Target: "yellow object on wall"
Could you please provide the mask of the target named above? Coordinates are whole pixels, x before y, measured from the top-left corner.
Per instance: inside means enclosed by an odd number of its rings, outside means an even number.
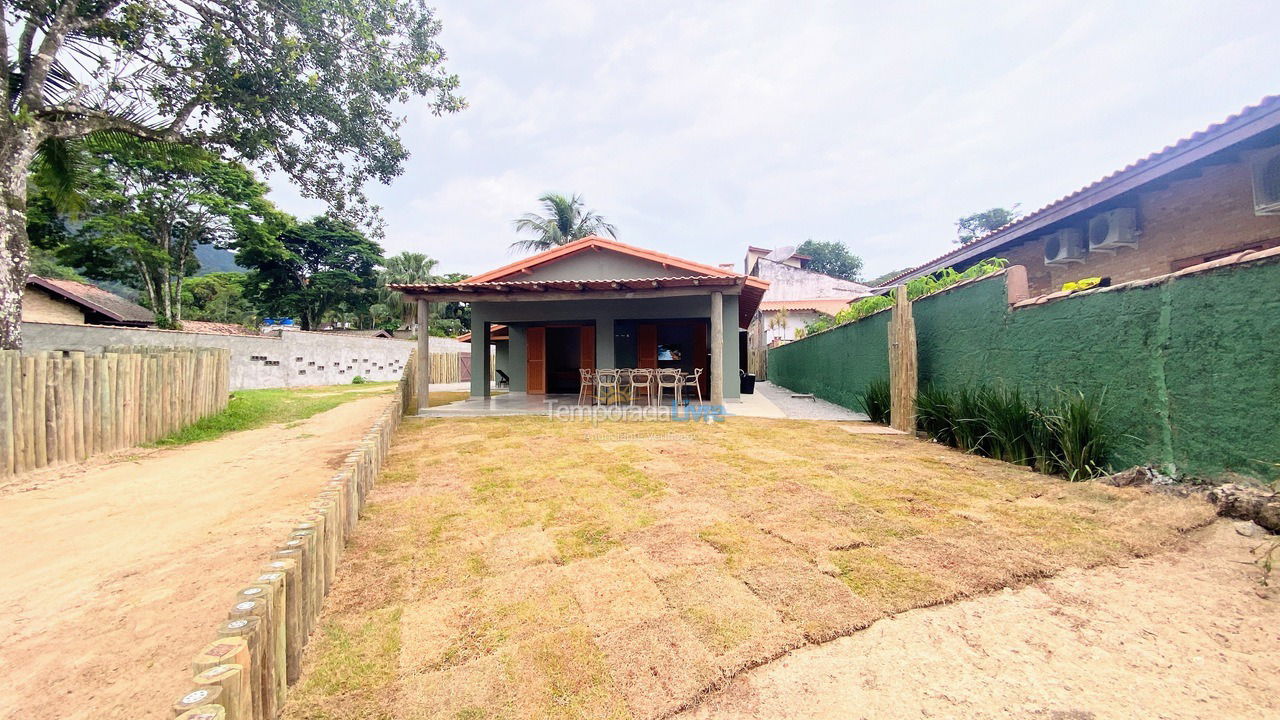
[[[1102,279],[1101,277],[1092,277],[1065,283],[1062,287],[1062,291],[1069,292],[1073,292],[1090,289],[1099,285]]]

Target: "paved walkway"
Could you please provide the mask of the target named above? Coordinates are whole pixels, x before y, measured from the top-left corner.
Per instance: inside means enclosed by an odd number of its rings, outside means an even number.
[[[806,399],[792,398],[793,391],[768,382],[758,382],[755,389],[757,393],[762,395],[770,401],[788,418],[799,419],[850,421],[869,421],[868,416],[820,399]]]

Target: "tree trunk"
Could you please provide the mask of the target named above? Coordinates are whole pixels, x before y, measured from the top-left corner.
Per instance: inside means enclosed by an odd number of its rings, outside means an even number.
[[[24,126],[17,121],[10,120],[0,125],[0,208],[3,214],[0,218],[0,349],[22,349],[21,325],[22,299],[29,266],[29,247],[26,227],[27,183],[29,168],[39,142],[39,137],[33,128]]]
[[[171,285],[170,283],[171,275],[167,267],[161,270],[160,285],[162,294],[163,306],[163,316],[167,327],[173,327],[173,313],[171,303]]]

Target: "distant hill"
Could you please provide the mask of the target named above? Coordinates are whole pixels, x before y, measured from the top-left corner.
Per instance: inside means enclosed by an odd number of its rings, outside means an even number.
[[[217,272],[245,272],[246,270],[235,263],[235,252],[210,245],[196,245],[196,256],[200,263],[200,269],[196,275],[205,275]]]

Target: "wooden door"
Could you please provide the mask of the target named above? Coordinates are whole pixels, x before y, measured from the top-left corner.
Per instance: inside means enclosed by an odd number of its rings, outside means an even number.
[[[719,368],[711,369],[708,354],[708,341],[709,328],[706,323],[695,323],[692,333],[694,348],[695,368],[704,368],[699,382],[704,400],[709,398],[709,391],[712,372],[719,375]]]
[[[637,328],[637,363],[639,368],[654,369],[658,368],[657,359],[657,328],[655,324],[640,324]]]
[[[526,393],[531,394],[546,394],[546,331],[544,327],[531,327],[526,329]]]
[[[590,325],[585,325],[581,327],[580,344],[580,369],[595,369],[595,327]]]

